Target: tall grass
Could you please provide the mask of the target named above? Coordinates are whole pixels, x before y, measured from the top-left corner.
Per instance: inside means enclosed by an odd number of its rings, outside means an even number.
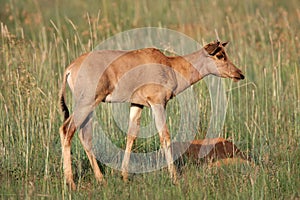
[[[295,0],[287,1],[262,1],[254,0],[243,3],[234,0],[226,1],[140,1],[136,2],[110,1],[44,1],[22,1],[7,0],[1,1],[0,16],[1,29],[0,50],[0,182],[1,199],[32,198],[104,198],[108,199],[121,198],[169,199],[174,198],[200,199],[204,198],[277,199],[299,199],[300,177],[300,151],[299,147],[300,129],[300,70],[299,66],[300,44],[299,40],[300,18],[299,2]],[[58,129],[62,122],[61,114],[58,105],[58,94],[64,68],[76,57],[82,53],[92,50],[99,42],[116,33],[137,27],[156,26],[171,28],[182,32],[201,42],[214,40],[216,29],[221,39],[232,41],[227,52],[233,60],[245,72],[246,80],[236,84],[229,80],[224,80],[228,102],[227,114],[222,136],[233,140],[242,150],[251,154],[256,161],[257,169],[242,165],[213,169],[204,166],[198,167],[190,163],[185,167],[178,186],[170,185],[168,174],[165,170],[135,176],[130,184],[124,184],[119,177],[119,172],[102,165],[109,185],[103,187],[96,184],[87,159],[75,135],[72,149],[74,170],[79,192],[70,193],[64,185],[62,172],[60,143]],[[209,96],[205,83],[201,82],[194,87],[201,117],[197,138],[205,137],[210,115],[210,103]],[[124,135],[113,122],[110,105],[103,105],[97,110],[102,125],[117,145],[124,148],[125,142]],[[145,140],[139,140],[134,147],[135,151],[146,151],[158,148],[159,143],[157,137]],[[168,106],[168,116],[177,116],[176,99]],[[146,124],[151,118],[150,112],[146,110],[142,122]],[[176,132],[176,121],[169,120],[170,129]],[[70,108],[72,101],[71,94],[68,94]]]

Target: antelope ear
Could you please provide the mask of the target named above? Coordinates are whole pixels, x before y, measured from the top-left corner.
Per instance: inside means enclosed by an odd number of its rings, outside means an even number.
[[[224,47],[230,42],[228,41],[224,42],[222,44],[223,48]]]
[[[214,55],[221,49],[219,45],[221,44],[219,43],[221,42],[218,41],[210,43],[205,46],[204,45],[204,49],[211,55]]]

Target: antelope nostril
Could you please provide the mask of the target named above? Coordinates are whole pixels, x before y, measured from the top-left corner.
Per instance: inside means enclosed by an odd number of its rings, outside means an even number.
[[[240,79],[244,79],[246,77],[242,74],[240,74]]]

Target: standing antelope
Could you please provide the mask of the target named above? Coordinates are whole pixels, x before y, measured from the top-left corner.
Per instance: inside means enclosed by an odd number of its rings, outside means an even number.
[[[61,105],[64,116],[64,122],[60,129],[64,174],[68,185],[74,190],[76,189],[71,168],[71,140],[77,128],[80,129],[79,136],[81,142],[92,166],[96,179],[100,182],[104,181],[103,176],[97,164],[96,158],[92,151],[92,113],[96,106],[101,102],[131,102],[130,108],[129,125],[125,152],[121,167],[122,171],[123,180],[127,182],[128,176],[128,167],[132,145],[139,132],[141,113],[144,106],[150,107],[154,115],[156,127],[159,133],[161,145],[164,151],[171,179],[175,184],[177,180],[176,170],[173,164],[170,136],[166,123],[166,116],[165,111],[167,102],[173,97],[200,80],[204,77],[210,74],[221,77],[227,78],[231,78],[236,81],[244,79],[244,75],[228,58],[224,47],[228,44],[217,41],[208,44],[200,50],[188,55],[171,57],[166,56],[157,49],[151,48],[129,51],[107,50],[95,51],[82,55],[78,58],[65,70],[60,97]],[[74,111],[70,116],[65,100],[66,81],[67,81],[75,99],[75,106]]]

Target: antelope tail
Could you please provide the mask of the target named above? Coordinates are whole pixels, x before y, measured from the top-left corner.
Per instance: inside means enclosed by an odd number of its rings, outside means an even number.
[[[67,75],[65,72],[63,79],[63,81],[60,93],[60,104],[62,111],[64,115],[64,121],[66,121],[69,117],[69,111],[65,101],[66,97],[66,87]]]

